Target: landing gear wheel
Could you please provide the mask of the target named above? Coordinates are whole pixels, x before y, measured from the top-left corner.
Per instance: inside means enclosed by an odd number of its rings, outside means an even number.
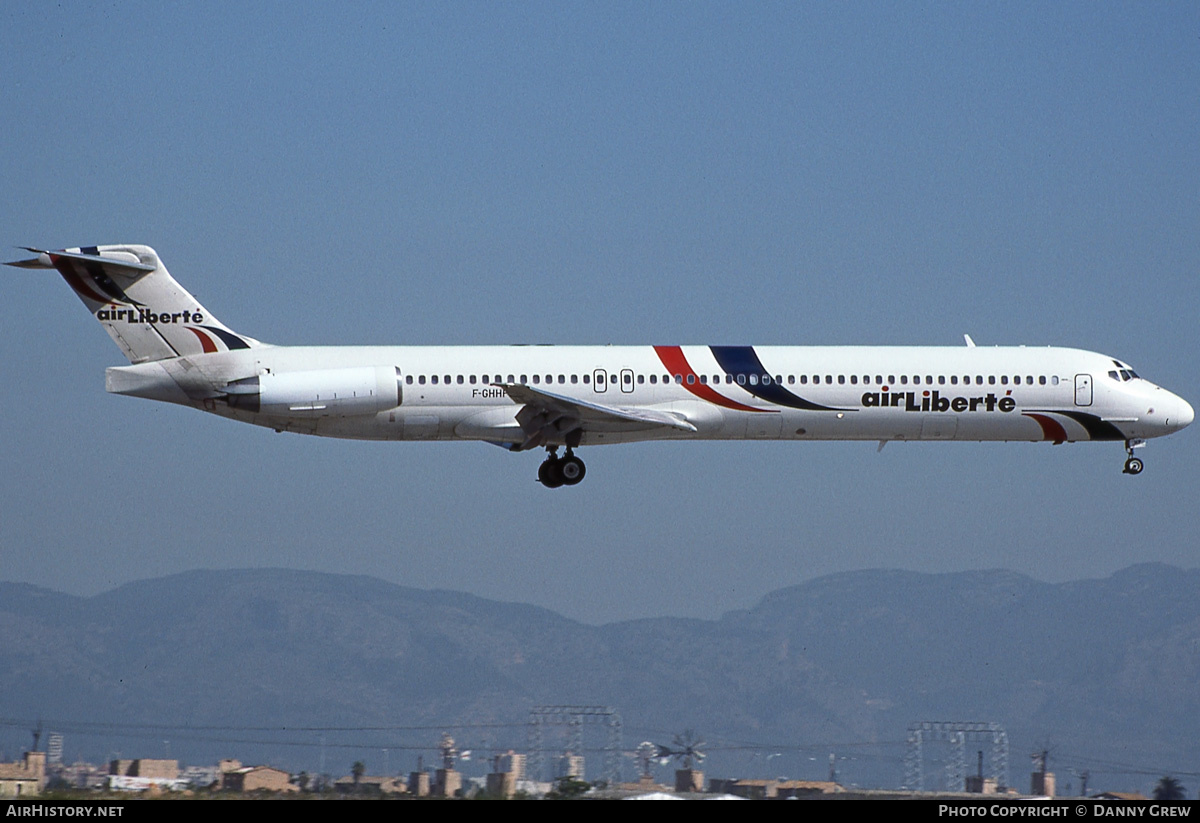
[[[1123,473],[1131,475],[1136,475],[1142,472],[1144,466],[1142,461],[1134,456],[1134,448],[1145,444],[1143,440],[1125,440],[1125,447],[1127,458],[1124,465]]]
[[[571,486],[575,485],[582,481],[586,473],[586,467],[581,459],[573,455],[566,455],[558,464],[559,477],[561,477],[563,484]]]
[[[552,456],[546,459],[540,466],[538,472],[538,481],[548,488],[557,488],[561,486],[566,482],[561,471],[560,461],[556,457]]]

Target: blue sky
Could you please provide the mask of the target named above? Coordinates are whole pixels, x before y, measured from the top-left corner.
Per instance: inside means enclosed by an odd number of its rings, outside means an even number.
[[[0,177],[7,245],[152,244],[184,285],[231,328],[273,343],[486,344],[490,343],[947,344],[1067,345],[1110,353],[1197,405],[1200,239],[1200,8],[1194,4],[353,4],[61,4],[0,7],[0,65],[5,121]],[[1102,575],[1146,559],[1196,566],[1196,431],[1150,443],[1140,478],[1122,476],[1119,444],[893,444],[877,455],[873,444],[649,444],[586,450],[587,483],[551,493],[534,483],[538,458],[474,444],[371,444],[304,439],[103,392],[103,370],[123,358],[57,276],[7,268],[8,307],[0,331],[8,410],[0,418],[0,577],[82,594],[186,569],[274,566],[374,575],[398,583],[539,604],[588,622],[657,615],[719,616],[781,586],[839,570],[885,567],[938,571],[1003,567],[1049,581]]]

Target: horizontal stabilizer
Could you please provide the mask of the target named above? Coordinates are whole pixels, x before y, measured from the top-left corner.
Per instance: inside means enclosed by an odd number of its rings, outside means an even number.
[[[20,247],[38,255],[36,258],[10,262],[5,265],[34,269],[56,269],[54,258],[64,258],[89,263],[97,263],[107,267],[111,267],[119,271],[123,270],[134,276],[154,271],[158,266],[141,262],[136,256],[128,252],[115,252],[107,255],[91,254],[66,250],[56,251],[49,251],[28,247]]]

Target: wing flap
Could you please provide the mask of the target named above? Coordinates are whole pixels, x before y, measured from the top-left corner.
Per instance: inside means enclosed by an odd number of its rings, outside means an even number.
[[[680,416],[667,411],[637,407],[623,407],[606,405],[569,397],[520,384],[498,384],[510,397],[524,407],[515,416],[527,438],[517,450],[530,449],[573,431],[599,425],[604,427],[637,428],[667,427],[687,432],[696,432],[698,428]]]

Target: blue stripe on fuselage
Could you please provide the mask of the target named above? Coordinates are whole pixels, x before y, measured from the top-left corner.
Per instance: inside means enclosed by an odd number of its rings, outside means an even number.
[[[756,397],[777,405],[811,411],[835,411],[842,410],[811,402],[787,390],[767,372],[753,348],[749,346],[710,346],[713,356],[724,371],[735,376],[740,374],[757,376],[757,385],[752,385],[748,382],[741,387]],[[772,382],[764,383],[762,377],[766,377]]]

